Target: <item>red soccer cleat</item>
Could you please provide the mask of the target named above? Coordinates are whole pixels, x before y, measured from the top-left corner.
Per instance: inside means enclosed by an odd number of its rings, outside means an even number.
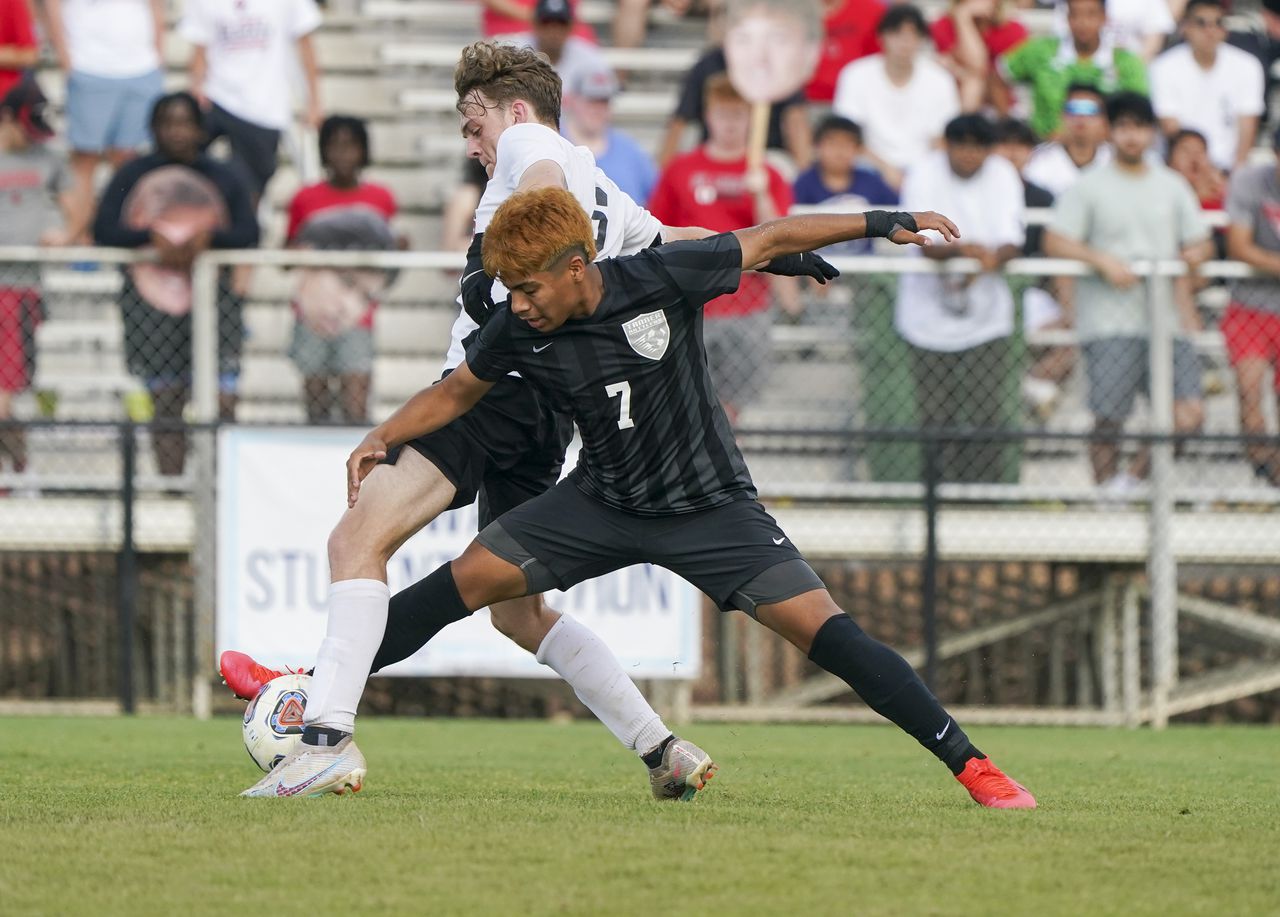
[[[288,674],[301,672],[301,669],[274,670],[257,663],[247,654],[228,650],[221,654],[219,668],[224,681],[237,697],[243,700],[252,700],[264,684],[278,677]]]
[[[982,806],[992,808],[1011,808],[1032,809],[1036,807],[1036,801],[1027,789],[1007,776],[987,758],[972,758],[966,764],[965,768],[956,778],[969,792],[973,799]]]

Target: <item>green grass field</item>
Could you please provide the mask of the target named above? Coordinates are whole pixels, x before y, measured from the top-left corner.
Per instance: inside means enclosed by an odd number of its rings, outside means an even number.
[[[970,730],[977,743],[1039,796],[1037,812],[998,812],[977,808],[940,765],[891,727],[692,726],[684,733],[714,752],[722,772],[693,804],[657,804],[649,799],[644,770],[593,723],[362,720],[360,741],[372,768],[364,791],[353,797],[274,801],[235,798],[258,774],[240,745],[238,720],[0,719],[0,914],[259,915],[308,914],[906,914],[1280,914],[1280,729],[1175,727],[1166,733],[1035,728]]]

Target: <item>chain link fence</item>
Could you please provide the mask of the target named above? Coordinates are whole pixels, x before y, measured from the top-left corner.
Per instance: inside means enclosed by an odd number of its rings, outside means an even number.
[[[937,262],[871,253],[838,257],[843,277],[831,286],[766,291],[785,307],[716,320],[707,343],[761,494],[850,614],[919,663],[940,695],[975,719],[1156,723],[1203,708],[1254,720],[1280,717],[1280,579],[1272,572],[1280,546],[1275,479],[1275,389],[1236,372],[1221,325],[1242,267],[1212,263],[1192,287],[1176,265],[1135,265],[1150,339],[1081,340],[1075,326],[1083,271],[1076,263],[1023,258],[985,276],[972,261]],[[0,251],[7,419],[0,421],[0,506],[5,542],[0,555],[0,698],[113,698],[209,711],[215,614],[214,549],[218,524],[214,429],[231,419],[240,425],[368,424],[436,378],[454,318],[458,256],[444,253],[222,252],[202,255],[190,277],[167,274],[123,251]],[[736,616],[704,614],[705,676],[693,687],[696,716],[855,717],[859,709],[792,650]],[[378,709],[449,705],[452,694],[381,684],[370,693]],[[507,692],[460,689],[468,712],[502,712]]]

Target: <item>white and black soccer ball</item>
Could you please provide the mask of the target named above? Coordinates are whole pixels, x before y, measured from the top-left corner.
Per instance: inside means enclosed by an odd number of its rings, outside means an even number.
[[[255,698],[249,702],[243,718],[243,740],[248,754],[263,771],[269,771],[300,745],[303,728],[303,717],[312,678],[305,674],[288,674],[276,678],[262,686]]]

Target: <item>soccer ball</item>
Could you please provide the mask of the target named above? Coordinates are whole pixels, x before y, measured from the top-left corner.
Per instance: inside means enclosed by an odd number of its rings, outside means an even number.
[[[288,674],[276,678],[263,685],[254,699],[248,705],[243,718],[243,740],[248,754],[263,771],[269,771],[300,745],[303,728],[303,716],[312,679],[306,674]]]

